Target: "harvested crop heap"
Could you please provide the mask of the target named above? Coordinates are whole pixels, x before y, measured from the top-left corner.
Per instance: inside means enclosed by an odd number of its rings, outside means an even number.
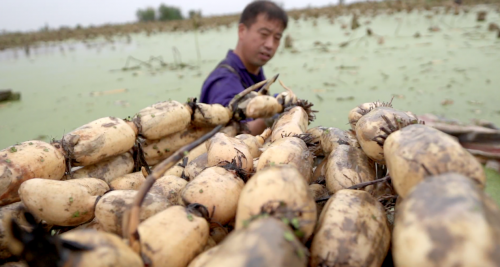
[[[128,120],[110,117],[100,118],[74,130],[53,143],[27,141],[0,151],[0,258],[12,266],[204,266],[398,266],[500,266],[500,209],[484,192],[485,174],[479,162],[452,137],[420,122],[415,114],[393,108],[391,103],[378,102],[362,104],[348,112],[350,130],[327,127],[308,127],[315,116],[310,103],[300,99],[280,81],[285,90],[275,98],[267,95],[277,76],[247,89],[232,100],[228,107],[198,103],[192,98],[185,104],[175,101],[160,102],[145,108]],[[275,123],[258,136],[246,134],[243,120],[250,118],[273,118]]]

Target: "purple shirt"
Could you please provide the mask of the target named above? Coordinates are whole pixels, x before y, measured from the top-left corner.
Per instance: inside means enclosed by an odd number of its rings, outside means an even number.
[[[222,67],[218,67],[212,71],[212,73],[208,76],[203,85],[201,91],[200,102],[210,104],[217,103],[226,106],[236,94],[241,93],[245,88],[244,83],[247,87],[266,79],[263,72],[262,67],[257,76],[248,72],[241,60],[232,50],[229,50],[225,59],[221,62],[230,66],[237,74],[232,72],[230,69]]]

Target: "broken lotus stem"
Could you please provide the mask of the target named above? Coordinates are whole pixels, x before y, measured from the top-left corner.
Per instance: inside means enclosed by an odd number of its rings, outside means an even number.
[[[371,181],[361,183],[351,186],[345,189],[359,189],[375,184],[383,182],[386,182],[391,179],[389,175],[382,178]],[[316,204],[317,203],[329,200],[330,198],[333,194],[332,195],[322,198],[316,200]]]

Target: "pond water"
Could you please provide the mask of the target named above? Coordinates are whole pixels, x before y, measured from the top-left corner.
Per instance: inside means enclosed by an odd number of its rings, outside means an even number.
[[[487,29],[490,22],[500,23],[500,15],[493,10],[489,10],[486,22],[476,22],[476,11],[488,7],[477,6],[467,14],[454,15],[441,13],[437,15],[430,11],[378,15],[359,19],[361,27],[353,31],[349,27],[342,29],[341,24],[350,25],[350,17],[337,17],[333,24],[326,18],[292,21],[286,31],[294,40],[294,50],[281,47],[275,57],[264,69],[267,78],[279,73],[280,79],[300,97],[309,100],[319,112],[311,126],[322,125],[348,129],[347,116],[349,110],[361,103],[377,100],[390,101],[394,96],[393,107],[408,110],[417,114],[432,113],[467,122],[476,117],[500,125],[500,39]],[[198,33],[182,32],[131,35],[131,40],[117,39],[113,45],[100,40],[85,44],[70,41],[30,50],[29,56],[22,50],[0,52],[0,90],[9,88],[22,94],[22,101],[0,104],[0,148],[31,139],[60,139],[64,133],[95,119],[106,116],[127,117],[156,102],[171,99],[183,102],[189,97],[197,97],[204,79],[214,67],[236,43],[236,23],[231,26]],[[129,57],[152,63],[122,71]],[[270,87],[273,93],[283,91],[278,83]],[[162,67],[159,60],[149,61],[150,57],[160,57],[168,66]],[[130,60],[128,67],[138,66],[139,61]],[[183,68],[175,67],[175,62],[192,66]],[[197,56],[196,39],[198,40],[200,60]],[[439,31],[430,31],[429,27],[438,27]],[[368,27],[374,33],[367,37]],[[347,47],[339,45],[349,40]],[[417,32],[421,37],[414,37]]]

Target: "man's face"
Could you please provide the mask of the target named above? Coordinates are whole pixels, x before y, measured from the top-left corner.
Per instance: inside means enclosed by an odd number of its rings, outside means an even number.
[[[281,21],[277,20],[269,20],[265,14],[259,14],[257,17],[255,22],[248,28],[242,24],[239,25],[239,36],[243,50],[242,52],[247,62],[257,67],[260,67],[266,64],[274,55],[280,44],[280,42],[284,29]]]

